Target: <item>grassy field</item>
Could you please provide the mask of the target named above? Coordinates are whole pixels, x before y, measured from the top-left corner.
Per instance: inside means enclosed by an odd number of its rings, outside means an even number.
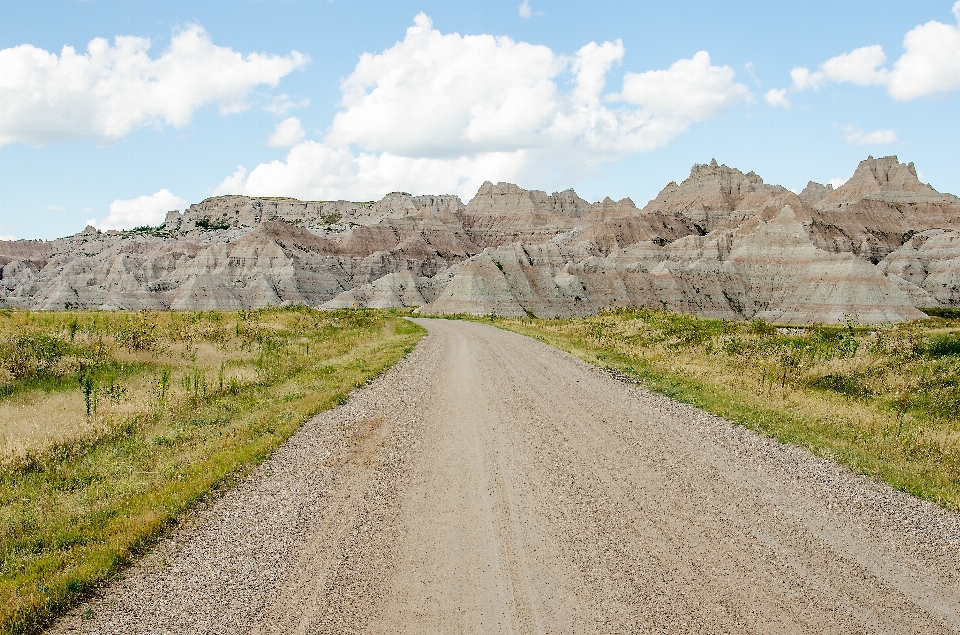
[[[960,315],[947,310],[929,321],[884,326],[864,326],[851,322],[844,326],[776,327],[763,322],[728,322],[654,310],[616,309],[588,318],[562,320],[490,318],[495,325],[538,338],[596,365],[631,376],[653,390],[694,405],[788,443],[796,444],[911,493],[951,509],[960,509]]]
[[[344,402],[349,392],[392,366],[413,348],[425,331],[396,314],[372,311],[322,312],[298,307],[234,312],[55,312],[0,311],[0,445],[0,633],[36,632],[54,616],[121,569],[148,546],[185,511],[217,489],[227,487],[245,476],[315,413]]]

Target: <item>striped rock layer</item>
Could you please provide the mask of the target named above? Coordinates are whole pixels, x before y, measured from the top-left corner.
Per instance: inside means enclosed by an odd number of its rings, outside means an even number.
[[[924,318],[919,308],[960,306],[960,199],[919,182],[913,165],[886,157],[861,161],[852,179],[837,189],[811,182],[799,195],[715,162],[695,165],[683,183],[670,183],[641,210],[629,199],[586,202],[572,190],[550,194],[505,183],[484,183],[469,204],[454,196],[416,196],[394,192],[373,203],[218,196],[167,215],[164,225],[149,230],[100,232],[91,227],[76,235],[52,241],[0,241],[0,307],[47,309],[230,309],[301,303],[326,308],[415,306],[421,313],[561,317],[589,315],[607,307],[630,306],[661,308],[726,319],[763,319],[781,324],[836,323],[852,318],[868,324]]]

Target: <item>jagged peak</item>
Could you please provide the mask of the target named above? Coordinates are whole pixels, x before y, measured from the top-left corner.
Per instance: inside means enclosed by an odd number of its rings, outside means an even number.
[[[956,201],[955,197],[941,194],[929,185],[920,182],[913,162],[902,164],[895,154],[879,158],[868,157],[860,162],[852,177],[841,186],[825,197],[817,205],[822,208],[841,207],[845,204],[865,199],[872,199],[898,203],[935,203]]]
[[[845,185],[852,184],[873,182],[880,186],[891,186],[898,187],[914,185],[920,185],[914,164],[911,162],[907,164],[900,163],[896,155],[892,155],[876,159],[871,156],[860,162],[853,176]]]
[[[500,181],[495,184],[489,181],[485,181],[478,190],[476,196],[495,194],[509,194],[516,193],[539,192],[538,190],[527,190],[514,183]],[[544,196],[547,193],[543,192]]]
[[[834,191],[833,184],[824,185],[813,181],[809,181],[799,195],[803,201],[811,205],[816,204]]]
[[[633,200],[629,197],[625,197],[619,200],[615,200],[608,196],[592,205],[596,208],[603,209],[625,208],[630,209],[637,209]]]
[[[695,163],[692,167],[689,176],[680,185],[682,186],[692,180],[702,180],[706,176],[712,176],[716,177],[720,180],[735,179],[742,179],[747,181],[756,185],[763,185],[763,179],[753,171],[745,173],[738,169],[730,167],[724,164],[719,164],[713,158],[709,164],[705,164]],[[667,187],[671,185],[677,185],[672,181]]]
[[[527,190],[513,183],[501,182],[495,184],[487,181],[482,184],[477,193],[466,206],[471,213],[494,213],[529,212],[533,211],[562,214],[576,218],[589,212],[590,204],[579,196],[572,188],[551,194],[541,190]]]

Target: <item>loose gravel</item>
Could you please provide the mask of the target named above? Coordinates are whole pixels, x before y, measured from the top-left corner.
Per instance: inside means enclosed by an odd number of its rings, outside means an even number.
[[[179,529],[91,602],[72,611],[51,630],[59,633],[960,633],[960,516],[843,469],[837,465],[623,381],[534,340],[476,323],[420,320],[431,333],[406,360],[355,394],[346,405],[315,417],[241,485],[195,513]]]

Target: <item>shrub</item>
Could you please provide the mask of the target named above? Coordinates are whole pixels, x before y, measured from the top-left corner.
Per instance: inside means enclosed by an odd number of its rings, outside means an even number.
[[[938,335],[931,338],[923,348],[926,355],[930,357],[936,358],[948,356],[960,356],[960,335],[954,334],[949,335]]]
[[[935,317],[947,319],[956,319],[960,318],[960,308],[954,307],[938,307],[934,308],[923,308],[919,309],[931,317]]]
[[[195,224],[197,228],[208,230],[225,229],[229,229],[230,225],[226,221],[222,220],[214,221],[207,217],[204,217],[197,220]]]
[[[68,344],[56,336],[44,333],[21,332],[5,345],[0,345],[0,365],[16,380],[38,377],[44,377],[53,373],[57,367],[60,360],[69,352],[70,348]]]

